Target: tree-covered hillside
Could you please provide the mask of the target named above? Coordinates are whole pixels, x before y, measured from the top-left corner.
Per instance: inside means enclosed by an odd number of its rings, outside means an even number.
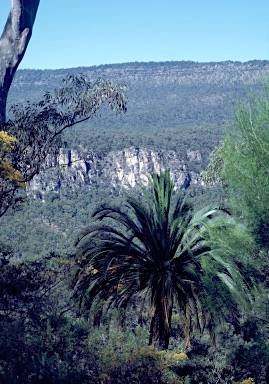
[[[137,63],[53,71],[18,71],[8,102],[23,102],[22,107],[14,106],[0,132],[0,227],[0,382],[7,384],[199,384],[269,384],[268,293],[269,286],[268,269],[268,156],[269,86],[260,80],[269,73],[269,61],[255,61],[246,63],[195,63],[191,62]],[[125,83],[129,86],[128,112],[122,116],[113,116],[108,110],[99,108],[106,99],[119,112],[126,111],[125,86],[104,80],[93,86],[84,79],[85,74],[94,81],[99,75]],[[52,93],[67,72],[71,73],[60,92]],[[233,109],[241,101],[233,120]]]
[[[261,77],[266,77],[269,72],[269,61],[254,61],[245,63],[233,62],[211,63],[180,62],[148,63],[130,63],[56,70],[18,70],[9,95],[9,105],[27,101],[38,101],[46,91],[59,87],[66,73],[81,74],[93,81],[102,76],[127,84],[128,90],[128,112],[122,117],[115,116],[106,109],[102,109],[99,116],[78,125],[65,133],[63,143],[65,148],[82,150],[82,157],[92,152],[101,162],[110,154],[130,148],[145,148],[152,151],[173,151],[186,165],[189,172],[194,172],[198,175],[207,166],[210,152],[220,143],[223,133],[230,130],[233,124],[233,111],[239,99],[245,97],[250,90],[258,94],[261,88]],[[24,248],[20,250],[20,254],[29,256],[39,253],[34,244],[43,243],[42,248],[49,252],[57,245],[58,250],[72,245],[72,228],[77,228],[75,232],[85,225],[85,219],[80,216],[82,209],[69,213],[68,206],[77,205],[77,201],[81,201],[81,206],[89,207],[120,192],[114,190],[107,179],[99,178],[99,184],[86,188],[78,188],[74,191],[72,185],[77,182],[72,176],[64,183],[65,172],[55,169],[52,174],[48,169],[43,176],[47,178],[46,183],[50,184],[54,179],[54,187],[50,188],[52,195],[46,197],[43,192],[40,199],[33,200],[29,193],[29,204],[23,208],[24,212],[13,213],[2,219],[5,223],[2,233],[2,239],[11,238],[17,243],[24,239]],[[199,206],[209,200],[209,191],[199,186],[192,186],[191,196],[195,196]],[[187,155],[188,151],[198,151],[201,155],[201,162],[190,161]],[[24,228],[25,220],[29,230],[25,233]],[[14,220],[18,223],[14,232]],[[57,189],[60,182],[61,194]],[[46,236],[38,235],[38,231]]]
[[[180,62],[161,62],[116,64],[56,70],[18,70],[9,94],[9,104],[28,100],[35,100],[39,98],[47,91],[59,86],[61,81],[66,74],[83,74],[92,81],[100,77],[105,77],[128,85],[129,91],[129,100],[128,113],[120,122],[112,115],[107,115],[90,125],[99,128],[110,128],[144,130],[149,130],[155,128],[173,128],[178,126],[220,123],[224,121],[232,121],[232,112],[238,99],[245,96],[246,88],[257,91],[260,87],[260,79],[269,75],[269,61],[254,61],[243,63],[239,62],[199,63],[188,61]]]

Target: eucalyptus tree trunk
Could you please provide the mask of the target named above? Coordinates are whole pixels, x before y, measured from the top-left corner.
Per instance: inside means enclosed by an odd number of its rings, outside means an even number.
[[[8,93],[15,73],[24,55],[31,37],[34,23],[40,0],[11,0],[11,9],[0,40],[0,123],[6,121],[6,105]]]

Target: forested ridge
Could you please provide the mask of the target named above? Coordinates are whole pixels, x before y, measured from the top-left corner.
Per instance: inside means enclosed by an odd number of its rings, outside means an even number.
[[[19,199],[11,202],[15,206],[2,214],[1,220],[0,331],[0,382],[7,383],[179,383],[265,384],[269,382],[268,295],[268,211],[267,207],[268,147],[268,61],[234,62],[216,63],[174,62],[127,63],[56,70],[18,70],[9,94],[8,106],[19,104],[8,113],[7,132],[1,135],[1,184],[16,183]],[[73,120],[68,116],[71,127],[65,130],[34,179],[28,184],[18,183],[20,170],[32,168],[29,145],[19,152],[26,156],[25,165],[11,155],[27,137],[27,122],[40,124],[41,129],[53,126],[54,100],[47,92],[59,88],[66,76],[82,91],[85,77],[93,83],[103,77],[127,86],[127,112],[118,116],[102,106],[95,108],[91,118],[73,126]],[[12,128],[21,125],[25,131],[17,140]],[[73,98],[65,104],[66,93],[62,109],[73,104]],[[44,107],[45,113],[40,118],[38,111]],[[119,107],[125,109],[124,101]]]
[[[261,78],[269,74],[269,61],[254,61],[245,63],[233,62],[211,63],[180,62],[148,63],[132,63],[54,70],[18,70],[11,88],[8,100],[9,104],[39,100],[46,91],[59,87],[65,75],[69,73],[86,75],[92,81],[103,76],[124,83],[128,86],[128,112],[120,117],[112,115],[107,109],[103,108],[96,117],[85,123],[81,123],[65,133],[63,143],[65,148],[78,150],[82,157],[91,152],[101,160],[111,152],[122,151],[127,148],[144,148],[154,151],[174,151],[187,166],[189,172],[194,171],[198,174],[207,167],[211,151],[219,144],[224,133],[230,130],[234,122],[233,114],[238,102],[246,97],[248,92],[254,91],[257,95],[262,89]],[[36,230],[46,234],[40,242],[54,238],[60,249],[66,246],[66,241],[62,234],[66,230],[53,230],[63,226],[71,229],[76,221],[75,227],[83,227],[85,222],[79,213],[85,209],[78,209],[76,215],[68,213],[68,206],[75,201],[81,201],[81,207],[96,203],[103,200],[103,196],[118,195],[119,191],[113,189],[108,178],[102,178],[89,189],[84,185],[74,191],[72,187],[76,182],[71,178],[70,183],[64,182],[65,174],[64,169],[57,169],[51,173],[48,169],[45,174],[47,185],[52,178],[56,191],[58,182],[65,187],[59,192],[51,190],[46,199],[46,205],[40,203],[40,199],[31,200],[31,204],[22,208],[25,212],[24,219],[28,216],[29,231],[19,230],[20,226],[13,230],[13,221],[9,218],[2,218],[7,221],[2,235],[12,227],[11,233],[5,235],[17,239],[26,239],[23,254],[28,245],[31,254],[37,241]],[[192,187],[191,195],[198,195],[197,199],[198,205],[208,201],[206,195],[212,193],[198,185]],[[187,155],[188,150],[201,152],[201,162],[190,161]],[[55,204],[63,206],[60,210],[54,208]],[[68,242],[72,243],[71,237],[67,235]],[[52,215],[48,218],[48,211],[52,211]],[[13,219],[18,220],[17,213]],[[38,229],[35,222],[39,222]],[[42,248],[47,250],[47,245]],[[69,196],[66,202],[65,196]]]
[[[128,85],[128,94],[129,98],[128,113],[119,121],[112,114],[91,124],[94,128],[110,128],[138,130],[149,130],[153,128],[174,128],[178,126],[219,123],[226,120],[231,121],[233,110],[239,98],[245,97],[246,90],[258,90],[260,86],[260,78],[268,76],[269,69],[269,61],[258,61],[242,62],[198,63],[189,61],[175,62],[157,62],[116,64],[55,70],[18,70],[11,88],[8,100],[9,104],[29,100],[35,100],[39,98],[47,91],[59,86],[65,75],[69,73],[74,74],[83,74],[92,81],[100,77],[105,77]]]

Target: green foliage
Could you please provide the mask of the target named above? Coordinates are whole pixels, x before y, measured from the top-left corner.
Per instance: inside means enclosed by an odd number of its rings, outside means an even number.
[[[15,138],[10,136],[5,132],[4,131],[0,131],[0,175],[1,185],[6,182],[17,182],[19,183],[22,176],[17,170],[13,168],[11,162],[9,158],[12,151],[16,142]],[[21,187],[25,186],[23,182],[17,187]]]
[[[16,176],[15,181],[13,176],[13,183],[7,182],[1,182],[0,199],[0,217],[11,207],[15,206],[18,200],[17,193],[22,184],[30,182],[39,172],[44,162],[48,155],[57,153],[61,145],[61,135],[63,131],[83,121],[88,120],[94,116],[102,105],[106,103],[117,113],[126,112],[127,108],[126,86],[114,83],[105,79],[99,79],[93,84],[88,81],[82,76],[68,75],[64,82],[64,87],[54,91],[54,93],[47,92],[40,101],[32,103],[28,102],[25,106],[13,105],[11,108],[11,114],[10,118],[7,122],[2,124],[1,129],[17,139],[10,150],[9,159],[11,169],[15,169],[17,173],[21,177]]]
[[[174,351],[158,351],[144,345],[147,334],[144,329],[139,327],[133,332],[122,329],[118,323],[112,322],[108,330],[103,327],[93,329],[89,337],[89,342],[90,350],[95,351],[96,355],[96,361],[100,381],[107,384],[118,383],[131,383],[135,382],[142,383],[160,383],[181,384],[182,382],[178,376],[173,372],[174,366],[183,365],[187,358],[185,354]]]
[[[208,323],[212,323],[214,318],[221,318],[224,314],[224,308],[232,311],[233,316],[237,318],[236,310],[237,302],[247,299],[248,288],[243,279],[240,270],[240,265],[247,265],[245,251],[242,255],[241,247],[233,249],[232,245],[241,242],[247,247],[246,239],[251,247],[251,241],[240,227],[223,211],[217,208],[203,209],[193,215],[191,206],[181,193],[174,195],[174,184],[168,170],[162,173],[153,175],[149,182],[149,189],[141,187],[143,200],[131,197],[127,198],[127,210],[104,205],[92,214],[93,221],[79,238],[78,261],[80,267],[77,276],[77,292],[89,307],[93,302],[103,300],[107,303],[107,309],[111,306],[125,309],[136,299],[149,309],[150,317],[149,345],[157,338],[160,349],[167,349],[170,336],[172,312],[174,307],[179,311],[186,338],[186,347],[190,344],[191,325],[194,317],[201,332]],[[217,292],[222,292],[228,299],[221,306],[221,313],[214,303],[209,306],[209,297],[221,296]]]
[[[255,383],[254,379],[250,377],[250,378],[247,379],[240,382],[236,382],[233,384],[255,384]]]
[[[65,263],[53,254],[47,262],[9,264],[1,265],[0,284],[0,322],[1,326],[0,337],[0,381],[7,383],[17,383],[18,381],[28,383],[61,383],[60,377],[64,377],[65,372],[73,372],[69,367],[73,362],[71,348],[76,333],[75,322],[73,326],[63,315],[71,312],[70,293],[67,288],[70,263]]]
[[[179,377],[170,369],[174,366],[182,364],[184,360],[179,353],[169,352],[163,351],[163,355],[161,352],[152,350],[147,348],[131,351],[127,361],[119,361],[117,354],[107,368],[106,373],[101,375],[102,381],[104,383],[133,383],[134,381],[141,383],[158,383],[181,384],[183,383]]]
[[[128,108],[128,113],[120,121],[111,114],[102,113],[102,118],[92,122],[92,126],[99,130],[121,130],[124,134],[127,130],[149,132],[156,127],[162,130],[179,126],[186,127],[196,127],[196,142],[203,138],[202,130],[211,131],[213,136],[218,130],[218,141],[223,130],[222,122],[232,122],[232,113],[236,100],[245,97],[245,86],[249,86],[255,93],[259,92],[260,84],[260,77],[268,73],[268,61],[258,60],[246,63],[235,62],[209,63],[200,63],[188,61],[181,61],[138,63],[138,62],[54,70],[19,70],[13,82],[9,95],[10,104],[27,99],[36,101],[49,87],[54,88],[59,86],[60,80],[70,73],[77,75],[81,73],[91,79],[95,79],[101,76],[128,84],[130,102]],[[193,129],[189,129],[190,135],[195,140]]]
[[[110,310],[109,317],[103,317],[101,327],[91,327],[91,320],[98,311],[98,306],[89,313],[88,320],[79,317],[75,310],[76,306],[69,288],[74,266],[73,262],[54,254],[42,262],[1,265],[0,287],[0,382],[11,384],[23,382],[33,384],[88,384],[102,382],[107,384],[135,382],[146,383],[156,383],[213,384],[217,382],[230,384],[250,376],[257,382],[264,384],[264,380],[269,348],[264,336],[268,331],[266,324],[261,324],[254,318],[243,324],[241,336],[234,334],[232,327],[225,324],[217,332],[217,350],[210,347],[209,338],[206,332],[202,338],[196,336],[195,329],[191,346],[186,354],[180,352],[183,344],[182,333],[178,326],[179,314],[175,314],[172,326],[173,347],[165,352],[146,347],[148,332],[145,327],[137,324],[137,308],[132,308],[127,313]],[[129,321],[122,322],[122,316]],[[254,307],[253,312],[257,313]]]
[[[207,180],[215,182],[221,181],[229,198],[229,200],[234,212],[240,217],[245,219],[261,245],[269,245],[268,231],[269,223],[268,205],[269,191],[268,185],[269,143],[268,135],[269,113],[269,85],[265,83],[263,97],[259,98],[251,96],[247,104],[243,103],[240,104],[235,114],[236,123],[233,133],[225,138],[223,144],[212,153],[211,162],[206,173]]]
[[[6,212],[12,200],[17,204],[22,201],[20,197],[15,197],[13,200],[12,191],[15,190],[19,190],[26,187],[22,173],[17,169],[19,164],[14,164],[13,159],[13,154],[15,145],[17,141],[15,138],[9,135],[4,131],[0,131],[0,207],[3,201],[4,202],[4,206],[2,210],[2,214]]]
[[[19,209],[21,210],[9,211],[1,218],[1,225],[0,242],[7,244],[13,249],[14,256],[23,260],[39,260],[47,256],[52,252],[57,252],[63,254],[71,254],[75,252],[74,247],[74,241],[79,232],[87,225],[89,216],[93,210],[104,200],[111,201],[123,200],[116,193],[110,196],[106,188],[103,189],[93,186],[89,189],[86,187],[74,191],[64,190],[60,193],[56,192],[48,192],[43,196],[37,192],[34,196],[33,200],[30,196]]]
[[[136,190],[131,192],[126,205],[124,196],[105,183],[78,190],[62,190],[46,194],[38,192],[19,212],[9,212],[1,218],[0,281],[0,382],[7,384],[27,383],[31,384],[152,383],[213,384],[256,383],[265,384],[268,373],[268,295],[266,290],[261,290],[258,301],[252,302],[253,277],[258,275],[268,286],[267,250],[258,254],[249,235],[225,211],[215,207],[196,211],[183,195],[173,192],[173,181],[166,174],[154,175],[150,183],[150,189],[142,187],[140,195]],[[162,118],[147,112],[149,106],[144,103],[145,125],[141,123],[139,107],[132,115],[137,117],[134,124],[146,133],[134,132],[127,124],[124,120],[119,121],[121,129],[115,130],[115,123],[104,111],[104,117],[113,128],[113,133],[107,129],[101,133],[99,128],[105,126],[101,119],[94,122],[96,129],[86,133],[86,123],[67,139],[73,144],[86,148],[87,140],[97,150],[98,154],[131,146],[172,149],[181,152],[185,162],[190,143],[198,150],[202,144],[203,164],[194,164],[196,173],[207,163],[207,154],[217,142],[223,126],[190,126],[190,122],[202,115],[203,107],[197,112],[194,107],[189,116],[182,110],[182,119],[189,124],[173,129],[162,129],[170,126],[174,105],[163,98],[158,87],[158,105]],[[81,77],[77,84],[75,78],[70,77],[71,84],[63,93],[47,94],[45,104],[29,104],[26,110],[15,107],[13,123],[8,131],[17,139],[12,168],[17,171],[18,158],[26,160],[19,170],[26,175],[38,165],[39,147],[54,134],[60,136],[61,122],[72,123],[72,112],[68,116],[68,108],[74,107],[87,86]],[[236,120],[246,123],[251,115],[254,135],[249,124],[246,135],[234,133],[227,142],[227,152],[242,169],[247,165],[251,175],[261,179],[260,187],[267,191],[262,179],[266,174],[258,171],[266,165],[268,102],[251,101],[251,111],[243,107]],[[241,191],[230,189],[239,212],[257,233],[257,216],[260,211],[264,224],[267,213],[263,211],[266,198],[258,194],[257,210],[238,204]],[[202,187],[192,186],[188,193],[199,208],[219,197],[219,190],[206,192]],[[73,255],[72,241],[86,224],[91,211],[95,211],[95,216],[81,245],[80,263],[74,265]],[[254,154],[257,148],[263,154],[259,161],[239,164],[242,159],[237,153],[236,139],[242,144],[241,156],[246,148]],[[170,349],[162,352],[146,346],[147,340],[156,337],[157,348],[163,348],[164,343],[158,341],[158,333],[168,333]],[[71,282],[76,269],[79,279],[77,287],[84,306],[83,318],[77,311],[77,297],[72,295]],[[184,344],[184,329],[186,334],[192,334],[192,341],[187,350],[187,354],[180,352]],[[253,258],[263,261],[263,269],[259,274],[253,268]],[[36,129],[25,130],[27,121],[36,123]],[[47,150],[56,151],[62,143],[56,141]],[[59,110],[53,109],[57,98],[63,102]],[[141,104],[147,98],[150,87],[141,95]],[[263,134],[259,136],[257,126],[263,121]],[[191,88],[187,88],[186,98],[192,101]],[[237,174],[231,164],[226,173]],[[216,120],[225,116],[224,111],[219,111]],[[212,334],[215,339],[215,349],[209,340]],[[200,88],[197,96],[200,101],[204,92]],[[246,189],[255,183],[246,180]],[[80,112],[84,113],[88,107],[85,103]],[[217,154],[222,162],[222,149]],[[253,195],[249,194],[249,201],[253,204]],[[64,105],[68,99],[72,101],[70,105]],[[160,324],[167,325],[164,332]],[[173,316],[169,321],[171,307]],[[117,106],[124,109],[124,103]],[[112,307],[119,307],[119,313]],[[162,314],[156,319],[155,313]],[[151,132],[145,131],[150,126]]]
[[[170,352],[164,355],[145,347],[146,331],[138,327],[135,332],[127,331],[120,326],[117,321],[117,314],[112,315],[109,329],[103,327],[92,329],[87,321],[78,318],[69,310],[69,314],[61,308],[59,300],[55,301],[45,280],[41,281],[40,273],[43,268],[39,264],[39,271],[32,265],[16,267],[5,267],[11,283],[19,284],[16,290],[4,284],[3,277],[0,278],[4,295],[0,297],[1,310],[0,351],[0,382],[11,384],[24,382],[34,384],[40,383],[53,384],[89,384],[98,382],[109,383],[131,383],[135,380],[142,383],[181,383],[177,375],[172,372],[174,366],[183,363],[187,356],[174,352]],[[11,299],[16,297],[17,301],[11,300],[9,316],[3,308],[5,298]],[[19,276],[24,275],[23,285],[17,278],[18,274],[17,270],[24,270]],[[31,270],[35,270],[36,278],[33,282]],[[12,273],[16,281],[12,281]],[[35,284],[39,277],[39,285]]]

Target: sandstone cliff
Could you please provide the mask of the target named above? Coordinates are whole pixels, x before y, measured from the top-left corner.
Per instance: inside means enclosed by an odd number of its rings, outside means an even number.
[[[132,147],[117,151],[112,151],[106,154],[98,155],[92,151],[81,148],[81,150],[63,148],[57,157],[49,157],[46,162],[44,171],[31,182],[30,189],[42,192],[53,191],[60,191],[62,187],[69,188],[73,190],[81,187],[91,188],[93,184],[109,186],[112,189],[117,189],[134,187],[137,182],[147,183],[149,173],[156,172],[169,168],[174,176],[176,181],[177,188],[186,188],[191,184],[200,184],[201,181],[199,173],[192,171],[192,164],[197,164],[201,163],[202,159],[200,152],[188,150],[184,155],[171,150],[162,150],[156,151],[144,148]]]

